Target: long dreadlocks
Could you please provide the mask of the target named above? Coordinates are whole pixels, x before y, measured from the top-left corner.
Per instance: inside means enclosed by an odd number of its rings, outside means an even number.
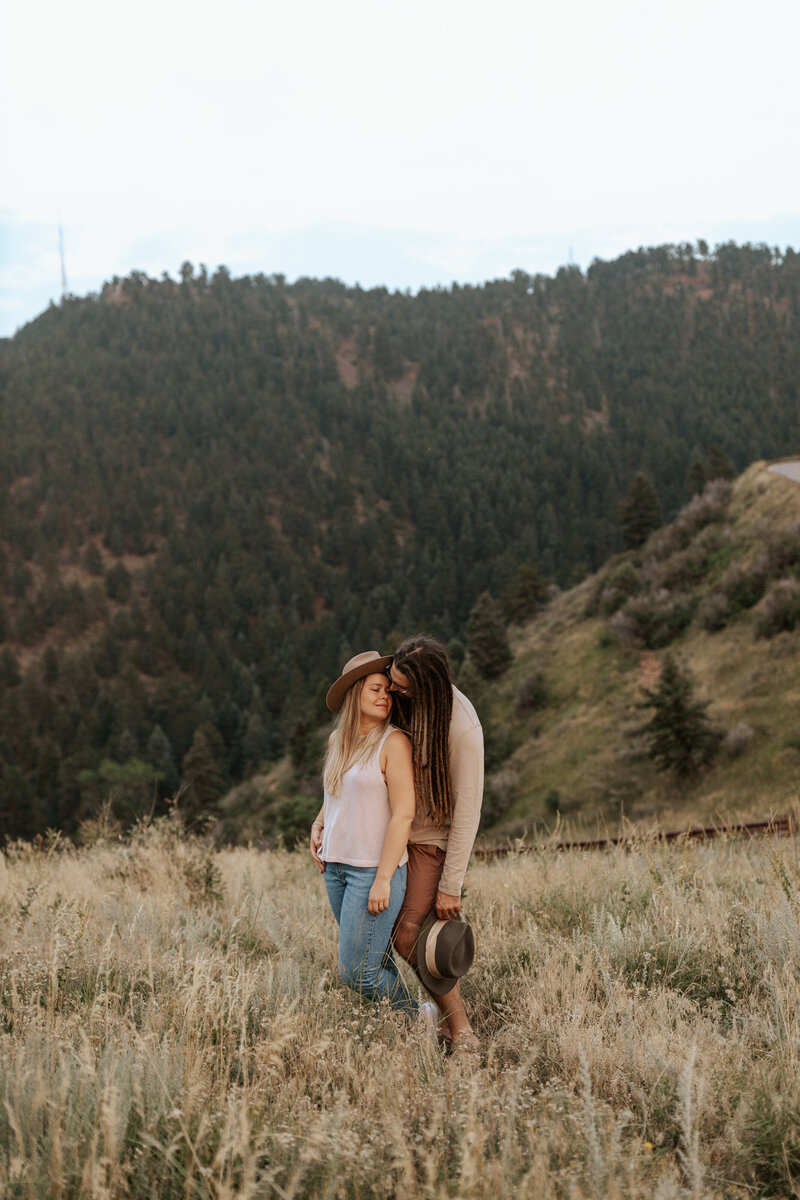
[[[393,666],[408,678],[410,697],[396,696],[393,720],[408,733],[412,747],[412,761],[417,804],[426,816],[441,824],[450,818],[452,811],[452,797],[449,769],[449,734],[453,704],[453,688],[449,662],[445,648],[432,637],[418,635],[405,640],[394,653]]]

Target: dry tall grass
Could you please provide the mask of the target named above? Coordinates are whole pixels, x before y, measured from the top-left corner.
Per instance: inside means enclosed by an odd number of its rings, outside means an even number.
[[[672,846],[590,854],[541,853],[472,867],[467,903],[480,953],[463,989],[487,1051],[477,1064],[454,1062],[387,1011],[377,1016],[338,984],[335,966],[336,933],[318,873],[304,855],[239,849],[215,853],[162,825],[138,832],[128,844],[99,844],[89,849],[12,847],[0,864],[2,919],[2,1106],[0,1112],[0,1195],[31,1198],[417,1197],[701,1197],[800,1194],[800,863],[795,841]]]

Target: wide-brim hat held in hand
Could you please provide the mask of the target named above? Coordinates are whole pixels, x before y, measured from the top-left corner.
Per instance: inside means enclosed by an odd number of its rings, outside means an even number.
[[[426,988],[434,995],[444,995],[452,989],[473,963],[475,950],[473,932],[470,925],[459,917],[441,921],[433,910],[423,923],[417,942],[417,970]]]
[[[392,656],[383,656],[375,651],[367,651],[354,656],[345,664],[341,675],[334,683],[329,690],[326,697],[326,704],[329,710],[335,713],[339,711],[347,691],[357,680],[370,674],[385,673],[392,661]]]

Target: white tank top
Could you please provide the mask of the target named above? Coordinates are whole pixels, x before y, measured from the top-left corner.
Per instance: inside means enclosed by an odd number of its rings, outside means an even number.
[[[377,867],[391,816],[387,785],[380,767],[380,753],[388,736],[397,730],[391,725],[378,744],[374,753],[366,763],[352,767],[344,774],[340,793],[337,797],[324,790],[324,827],[320,857],[327,862],[339,862],[358,867]],[[407,863],[408,853],[405,849],[399,865]]]

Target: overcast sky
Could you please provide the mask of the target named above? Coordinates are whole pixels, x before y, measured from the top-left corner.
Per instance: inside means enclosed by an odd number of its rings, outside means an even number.
[[[58,223],[63,222],[69,290],[80,295],[134,269],[175,275],[182,261],[228,266],[233,273],[277,272],[407,288],[500,277],[517,268],[549,274],[571,259],[583,267],[631,248],[671,241],[751,241],[800,248],[800,108],[797,63],[800,5],[794,0],[497,0],[279,0],[25,0],[0,17],[1,179],[0,198],[0,335],[12,333],[60,295]]]

